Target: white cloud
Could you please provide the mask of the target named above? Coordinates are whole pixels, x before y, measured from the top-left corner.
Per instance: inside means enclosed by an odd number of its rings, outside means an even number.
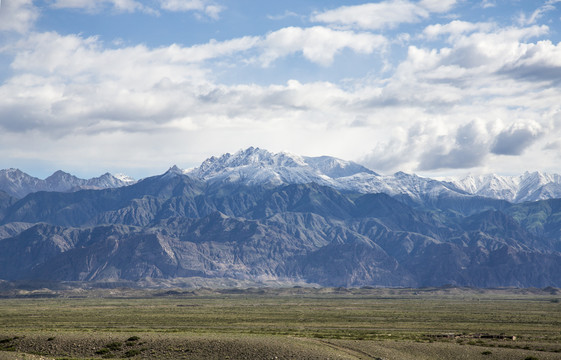
[[[53,33],[30,33],[23,39],[0,50],[14,58],[9,67],[12,72],[0,86],[0,144],[0,156],[20,138],[20,158],[63,158],[64,149],[82,146],[81,157],[73,162],[100,161],[124,171],[129,167],[155,166],[169,160],[181,166],[194,165],[203,157],[252,145],[310,155],[330,154],[347,159],[360,158],[377,171],[422,171],[429,175],[444,169],[474,169],[492,165],[495,172],[514,158],[531,165],[533,157],[544,163],[554,163],[556,151],[550,149],[547,159],[535,152],[561,137],[561,59],[561,45],[542,39],[550,30],[544,26],[500,28],[497,24],[453,21],[446,24],[434,24],[425,28],[423,37],[403,38],[411,44],[405,58],[389,73],[372,75],[338,84],[326,81],[290,81],[268,85],[246,83],[242,80],[222,85],[216,74],[225,69],[234,74],[239,68],[250,72],[253,66],[266,66],[283,57],[300,56],[316,65],[329,66],[341,51],[373,55],[374,60],[389,47],[387,38],[376,34],[318,26],[309,28],[288,27],[260,36],[249,36],[191,46],[172,45],[152,48],[142,45],[109,49],[97,38]],[[141,144],[158,141],[162,150],[156,155]],[[420,39],[444,40],[427,43],[414,43]],[[257,71],[274,72],[273,66]]]
[[[538,138],[542,136],[543,132],[541,125],[533,121],[528,122],[517,122],[512,124],[507,128],[500,132],[496,137],[493,145],[491,149],[491,152],[498,155],[520,155],[527,148],[535,142]]]
[[[31,28],[38,17],[39,13],[37,9],[33,4],[32,0],[4,0],[0,2],[0,31],[11,31],[19,33],[26,33]]]
[[[561,131],[561,123],[557,119],[561,107],[554,99],[561,96],[561,44],[555,45],[548,40],[533,42],[529,40],[549,34],[549,28],[542,26],[500,28],[493,24],[454,21],[444,25],[433,25],[425,28],[424,37],[435,39],[444,35],[448,44],[437,48],[409,47],[407,59],[400,64],[390,78],[384,81],[382,90],[364,105],[378,109],[392,108],[395,113],[391,117],[395,127],[410,129],[405,133],[393,134],[374,147],[364,160],[367,164],[389,170],[411,169],[431,173],[446,169],[463,169],[489,166],[496,172],[503,168],[504,154],[527,159],[532,165],[532,156],[543,159],[543,155],[536,155],[534,143],[553,143]]]
[[[522,12],[518,15],[518,20],[519,25],[524,26],[530,25],[534,24],[548,12],[556,10],[556,6],[555,4],[561,2],[557,0],[548,0],[545,4],[535,10],[532,14],[528,15]]]
[[[531,38],[546,34],[549,29],[545,26],[535,26],[524,28],[506,28],[488,32],[482,31],[488,29],[487,25],[454,22],[443,26],[431,26],[424,30],[427,34],[455,33],[457,35],[447,38],[452,46],[439,49],[426,49],[410,46],[408,59],[401,64],[396,75],[416,79],[447,81],[451,84],[469,76],[476,81],[480,79],[485,82],[485,77],[496,75],[505,68],[511,68],[517,64],[522,65],[523,59],[527,59],[527,62],[541,60],[556,55],[556,47],[526,43],[522,42]],[[480,31],[464,34],[464,33],[476,29]],[[528,59],[534,48],[535,54]],[[553,59],[552,64],[557,62]]]
[[[51,7],[58,9],[79,9],[93,13],[97,13],[108,8],[117,12],[126,12],[131,13],[138,12],[142,12],[155,15],[159,15],[159,9],[172,12],[186,12],[191,11],[204,14],[212,19],[218,19],[220,14],[225,8],[211,0],[157,0],[157,7],[149,5],[145,2],[134,0],[98,0],[94,1],[90,0],[53,0]]]
[[[225,8],[222,6],[216,4],[212,1],[206,0],[159,0],[161,8],[164,10],[178,12],[193,11],[197,11],[205,13],[208,16],[213,19],[218,19],[220,14]]]
[[[330,61],[340,48],[347,46],[356,51],[371,52],[375,47],[367,41],[370,37],[355,36],[350,32],[342,32],[341,40],[337,31],[329,30],[325,33],[317,27],[309,30],[296,30],[301,35],[296,42],[289,36],[288,47],[281,46],[276,37],[246,37],[222,42],[212,41],[206,44],[190,47],[175,45],[151,49],[142,45],[109,50],[95,37],[84,38],[74,35],[63,36],[56,33],[34,33],[5,50],[15,54],[11,67],[15,74],[0,87],[0,125],[6,132],[25,132],[40,131],[55,137],[70,133],[129,132],[153,131],[155,126],[178,127],[185,129],[246,125],[262,119],[288,119],[301,116],[307,111],[318,114],[328,111],[334,114],[341,111],[331,101],[347,102],[347,94],[329,83],[303,84],[293,81],[284,86],[223,86],[214,84],[205,61],[217,58],[224,58],[245,51],[263,52],[271,62],[270,52],[275,50],[275,58],[300,50],[309,60],[324,64]],[[307,119],[313,121],[314,116],[307,114]],[[329,47],[321,42],[330,42]]]
[[[302,28],[294,27],[284,28],[267,35],[263,42],[264,52],[260,58],[265,67],[278,58],[286,56],[300,51],[307,60],[326,66],[331,64],[335,55],[346,47],[357,53],[369,54],[377,50],[383,50],[387,43],[386,39],[382,36],[368,33],[357,33],[350,31],[339,31],[317,26],[310,28]]]
[[[205,7],[204,12],[207,16],[215,20],[219,19],[220,15],[221,12],[225,9],[223,6],[215,5],[209,5]]]
[[[439,13],[447,12],[451,10],[456,4],[458,0],[421,0],[418,4],[419,6],[424,8],[432,12]]]
[[[166,47],[150,49],[143,45],[113,49],[106,49],[96,37],[83,38],[75,35],[62,36],[53,32],[47,33],[36,33],[12,46],[10,50],[16,54],[10,67],[20,72],[29,72],[44,75],[55,75],[72,82],[81,81],[90,81],[103,77],[118,79],[123,82],[124,87],[137,83],[152,85],[165,77],[180,81],[191,79],[202,74],[193,71],[195,64],[217,57],[222,57],[252,48],[258,43],[259,39],[255,37],[246,37],[222,42],[212,41],[206,44],[189,47],[183,47],[174,44]],[[152,79],[152,73],[158,74]],[[141,72],[144,76],[138,77]]]
[[[487,32],[493,28],[493,24],[489,23],[473,23],[459,20],[455,20],[445,25],[440,24],[430,25],[426,27],[423,31],[423,36],[429,39],[433,40],[438,38],[443,35],[449,36],[448,41],[453,41],[453,39],[457,37],[468,33],[472,33],[476,31]]]
[[[443,137],[439,139],[420,155],[419,170],[431,170],[445,168],[455,169],[458,168],[473,168],[481,165],[488,153],[488,135],[486,125],[481,121],[472,121],[467,124],[458,127],[455,134],[454,139],[447,139]]]
[[[291,11],[286,10],[283,14],[279,15],[267,15],[267,18],[270,20],[275,20],[273,21],[281,20],[294,17],[295,18],[297,18],[301,16],[296,13]]]
[[[82,9],[89,12],[97,12],[101,11],[108,6],[118,12],[131,12],[141,11],[150,13],[154,13],[154,10],[135,0],[98,0],[94,1],[88,0],[54,0],[51,6],[56,9]]]
[[[413,23],[418,22],[429,17],[431,12],[447,12],[456,4],[455,0],[438,1],[436,0],[424,0],[416,3],[406,0],[389,0],[376,3],[371,3],[353,6],[345,6],[332,10],[316,13],[311,17],[311,21],[339,25],[355,27],[362,29],[374,30],[388,28],[393,28],[402,23]]]
[[[485,9],[488,8],[496,7],[497,6],[495,2],[496,1],[490,0],[483,0],[480,6]]]

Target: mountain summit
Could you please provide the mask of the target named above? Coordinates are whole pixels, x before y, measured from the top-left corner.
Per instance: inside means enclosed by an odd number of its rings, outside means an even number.
[[[377,175],[374,172],[356,163],[326,156],[318,157],[303,157],[284,152],[274,153],[258,148],[251,147],[232,154],[227,153],[219,157],[212,157],[206,160],[197,168],[185,172],[187,174],[212,183],[221,182],[236,182],[251,185],[259,184],[273,186],[284,184],[291,184],[316,183],[335,187],[337,183],[334,179],[361,173],[366,174]]]
[[[365,193],[384,193],[394,196],[400,196],[414,202],[419,203],[429,199],[435,199],[454,196],[460,197],[473,195],[451,183],[434,180],[400,172],[393,175],[381,175],[357,163],[328,156],[312,157],[305,157],[283,152],[279,153],[272,153],[263,149],[251,147],[232,154],[227,153],[219,157],[212,157],[206,160],[197,168],[185,171],[186,175],[191,176],[212,184],[220,184],[233,183],[247,185],[275,186],[293,184],[304,184],[313,183],[334,188],[338,190]]]

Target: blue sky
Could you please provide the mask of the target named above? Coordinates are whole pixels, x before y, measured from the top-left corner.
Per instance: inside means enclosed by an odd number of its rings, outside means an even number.
[[[528,170],[561,173],[561,0],[481,0],[290,1],[182,0],[2,0],[0,11],[0,168],[15,167],[42,178],[60,168],[82,177],[123,172],[138,178],[161,173],[174,164],[184,168],[196,166],[207,157],[252,146],[310,156],[329,155],[362,163],[380,173],[412,172],[429,177],[486,173],[515,174]]]

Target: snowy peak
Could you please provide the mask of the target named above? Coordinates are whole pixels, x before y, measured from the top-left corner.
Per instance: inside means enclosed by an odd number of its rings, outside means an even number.
[[[264,167],[276,168],[281,167],[300,167],[307,166],[301,157],[285,153],[280,153],[274,154],[266,150],[251,147],[237,152],[234,154],[226,153],[218,158],[214,156],[204,161],[199,168],[194,169],[192,173],[201,178],[208,178],[224,172],[234,168],[249,167],[261,168]]]
[[[335,179],[338,178],[346,177],[361,173],[375,175],[379,175],[369,169],[356,163],[335,158],[327,156],[323,156],[319,157],[304,157],[303,160],[311,167],[317,171],[325,175]]]
[[[103,176],[107,175],[112,176],[117,180],[125,184],[130,185],[136,183],[136,180],[133,178],[125,174],[120,173],[113,175],[109,174],[111,173],[107,173],[103,175]]]
[[[505,200],[518,203],[520,202],[541,200],[561,197],[561,176],[556,174],[550,174],[538,172],[525,172],[524,174],[516,176],[502,176],[494,174],[475,176],[468,176],[464,178],[451,180],[456,186],[470,193],[481,196]]]
[[[274,153],[258,148],[251,147],[232,154],[228,153],[219,157],[212,157],[204,161],[200,167],[187,171],[186,174],[197,177],[203,180],[213,182],[239,182],[249,185],[255,184],[268,185],[276,185],[314,182],[323,185],[338,187],[336,179],[361,173],[376,176],[374,172],[358,164],[327,156],[317,157],[304,157],[284,152]]]
[[[95,189],[116,188],[131,185],[137,182],[133,178],[123,174],[118,175],[120,176],[115,175],[115,176],[109,173],[106,173],[102,175],[85,181],[85,183],[79,188],[84,189]]]
[[[266,150],[251,147],[233,154],[226,154],[219,157],[212,157],[206,160],[197,168],[185,172],[188,176],[193,176],[212,184],[233,183],[242,183],[246,185],[253,185],[276,186],[286,184],[295,184],[316,183],[320,185],[329,186],[342,191],[350,191],[364,193],[385,193],[393,196],[398,195],[407,197],[417,202],[421,202],[428,197],[433,198],[453,195],[464,196],[469,195],[452,184],[403,173],[397,173],[392,176],[382,176],[367,168],[356,163],[327,156],[313,157],[303,157],[287,153],[272,153]]]
[[[44,180],[31,176],[18,169],[6,169],[0,171],[0,190],[1,190],[16,198],[22,198],[30,193],[41,191],[69,192],[84,189],[98,189],[113,188],[130,185],[136,181],[128,177],[118,178],[108,173],[92,179],[80,179],[75,176],[60,170],[55,172]]]

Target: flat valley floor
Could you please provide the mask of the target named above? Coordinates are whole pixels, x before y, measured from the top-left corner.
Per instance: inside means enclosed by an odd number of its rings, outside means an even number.
[[[314,359],[383,359],[388,360],[427,359],[561,359],[561,292],[557,289],[504,289],[486,290],[463,288],[398,289],[321,289],[296,287],[292,288],[138,290],[125,288],[88,290],[80,288],[56,291],[46,289],[33,291],[17,290],[2,293],[0,301],[0,359]]]

